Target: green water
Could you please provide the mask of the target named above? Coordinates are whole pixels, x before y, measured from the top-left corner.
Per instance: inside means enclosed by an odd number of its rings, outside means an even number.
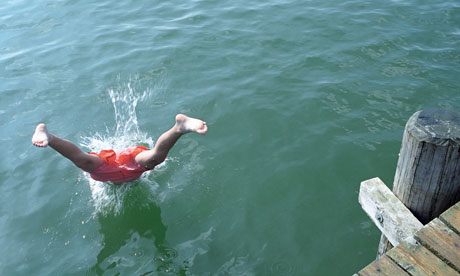
[[[429,108],[459,109],[460,43],[460,4],[456,1],[430,1],[428,5],[417,1],[167,1],[32,1],[5,2],[0,8],[0,136],[4,154],[0,162],[0,275],[352,275],[374,259],[380,234],[361,209],[357,200],[360,181],[378,176],[391,187],[405,121],[417,110]],[[207,120],[210,129],[205,137],[190,134],[179,141],[164,165],[139,180],[119,188],[96,183],[97,189],[91,193],[88,177],[52,150],[32,147],[30,140],[35,124],[45,121],[51,131],[90,150],[108,145],[153,144],[160,134],[174,124],[174,115],[179,112]]]

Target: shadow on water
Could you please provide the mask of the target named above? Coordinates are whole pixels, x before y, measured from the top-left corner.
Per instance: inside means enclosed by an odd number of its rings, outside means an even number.
[[[163,224],[161,216],[161,209],[154,201],[146,198],[145,183],[136,183],[142,181],[136,181],[134,186],[129,187],[128,190],[124,190],[125,195],[122,198],[121,208],[119,212],[97,213],[96,217],[100,225],[101,242],[102,248],[97,256],[97,263],[87,272],[91,275],[185,275],[185,268],[179,266],[175,263],[178,253],[167,245],[166,236],[167,227]]]

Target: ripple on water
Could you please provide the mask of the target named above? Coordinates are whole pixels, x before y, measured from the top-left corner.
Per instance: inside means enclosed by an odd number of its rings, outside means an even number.
[[[276,260],[270,267],[270,275],[283,276],[295,275],[295,267],[289,262],[285,260],[279,259],[281,260]]]

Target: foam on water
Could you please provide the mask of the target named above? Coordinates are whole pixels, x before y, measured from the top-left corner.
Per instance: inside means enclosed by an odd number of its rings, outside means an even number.
[[[95,152],[98,152],[104,149],[113,149],[116,151],[135,145],[143,145],[149,148],[153,148],[154,144],[153,139],[139,129],[136,112],[136,108],[138,103],[146,100],[152,94],[152,90],[143,90],[137,88],[137,82],[130,78],[129,82],[120,84],[114,88],[108,89],[108,93],[114,108],[115,124],[114,131],[110,131],[107,126],[105,133],[98,132],[91,136],[82,138],[81,146],[88,148]],[[154,181],[148,178],[150,171],[147,171],[140,179],[121,185],[117,185],[96,181],[90,177],[88,173],[84,173],[84,179],[88,181],[90,185],[95,212],[101,214],[119,214],[123,209],[124,201],[125,197],[129,194],[134,186],[143,191],[139,194],[148,197],[140,202],[152,202],[154,191],[158,184]],[[160,167],[165,165],[165,161]]]

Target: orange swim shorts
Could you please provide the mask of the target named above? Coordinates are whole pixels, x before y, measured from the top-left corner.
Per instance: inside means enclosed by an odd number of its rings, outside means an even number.
[[[134,180],[140,177],[148,169],[143,167],[135,162],[135,157],[140,153],[149,149],[143,146],[139,146],[135,147],[130,147],[117,152],[113,150],[103,150],[99,153],[90,152],[90,153],[99,157],[105,162],[89,175],[95,180],[105,182],[110,181],[116,183],[126,182]]]

